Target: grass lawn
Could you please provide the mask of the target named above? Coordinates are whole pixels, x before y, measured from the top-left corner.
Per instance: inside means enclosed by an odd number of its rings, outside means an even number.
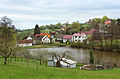
[[[0,66],[0,79],[120,79],[120,69],[114,68],[116,69],[108,70],[92,71],[81,70],[77,68],[73,69],[68,69],[60,68],[52,67],[40,66],[39,64],[38,69],[37,71],[37,64],[35,63],[30,63],[30,65],[28,68],[27,65],[25,62],[13,62],[9,65],[5,65],[7,66],[1,65]]]

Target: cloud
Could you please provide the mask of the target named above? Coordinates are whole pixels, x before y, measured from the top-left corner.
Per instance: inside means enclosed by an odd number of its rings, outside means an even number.
[[[0,17],[7,16],[11,18],[14,22],[12,23],[17,27],[15,28],[23,29],[30,28],[34,28],[35,24],[39,24],[41,25],[45,24],[49,24],[61,22],[71,22],[75,21],[84,22],[91,18],[97,17],[101,17],[105,15],[110,17],[111,18],[118,18],[120,13],[120,1],[118,0],[115,1],[111,0],[59,0],[61,1],[55,0],[18,0],[0,0]]]

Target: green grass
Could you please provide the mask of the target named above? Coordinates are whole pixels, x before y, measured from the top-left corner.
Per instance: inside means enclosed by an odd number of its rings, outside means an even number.
[[[114,68],[116,69],[108,70],[92,71],[81,70],[77,68],[73,69],[58,68],[54,67],[49,67],[42,65],[41,67],[39,64],[38,69],[37,71],[37,64],[35,63],[30,63],[30,65],[28,68],[27,65],[25,62],[14,62],[14,60],[11,64],[4,66],[5,65],[0,65],[0,79],[120,79],[120,69]]]

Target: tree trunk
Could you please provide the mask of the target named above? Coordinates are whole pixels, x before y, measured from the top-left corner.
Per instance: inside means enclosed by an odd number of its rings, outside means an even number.
[[[111,50],[113,50],[113,38],[111,38]]]
[[[8,64],[7,63],[7,57],[5,57],[4,65]]]
[[[40,59],[40,66],[42,63],[41,64],[42,60]]]
[[[57,61],[56,65],[57,67],[61,67],[60,61]]]

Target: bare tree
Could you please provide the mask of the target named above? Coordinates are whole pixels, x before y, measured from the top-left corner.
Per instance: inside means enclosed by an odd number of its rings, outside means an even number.
[[[68,54],[72,53],[68,51],[63,52],[65,53],[59,54],[55,52],[52,52],[49,54],[52,58],[53,62],[55,57],[56,61],[57,59],[56,65],[57,67],[61,67],[60,61],[62,61],[62,59],[66,57],[67,58],[73,58]]]

